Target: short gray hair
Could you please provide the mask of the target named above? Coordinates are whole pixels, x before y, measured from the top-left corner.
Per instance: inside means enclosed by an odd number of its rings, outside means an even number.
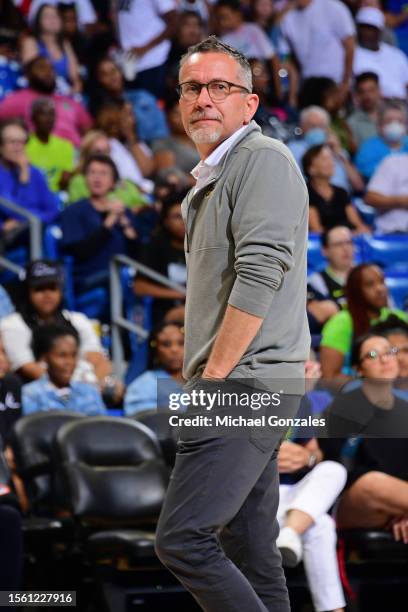
[[[181,69],[184,64],[188,61],[193,54],[200,53],[222,53],[231,57],[238,63],[243,81],[247,89],[252,93],[252,73],[250,65],[246,57],[237,50],[218,39],[215,35],[211,35],[195,45],[189,47],[186,53],[181,58],[179,68]]]
[[[403,114],[405,118],[405,122],[407,122],[407,110],[405,105],[402,101],[398,100],[389,100],[384,103],[381,107],[379,111],[379,124],[382,124],[388,111],[395,110],[399,111]]]
[[[303,109],[300,114],[300,125],[303,126],[305,122],[307,122],[308,118],[310,114],[315,114],[319,115],[326,121],[327,125],[330,125],[330,115],[326,110],[321,107],[316,105],[312,105]]]

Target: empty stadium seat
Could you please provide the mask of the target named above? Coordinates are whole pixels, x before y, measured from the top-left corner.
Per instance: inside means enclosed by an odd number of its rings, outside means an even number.
[[[92,319],[102,318],[106,316],[108,308],[108,295],[106,289],[102,287],[96,287],[77,295],[74,289],[73,270],[73,257],[61,254],[60,243],[62,236],[62,232],[59,226],[54,224],[46,227],[44,231],[44,256],[51,259],[63,262],[65,272],[64,295],[66,305],[69,310],[77,310]]]
[[[154,432],[160,444],[164,458],[168,466],[173,467],[175,462],[175,458],[177,450],[178,428],[170,426],[169,421],[169,416],[168,411],[163,411],[152,409],[148,409],[139,412],[134,415],[133,419],[138,422],[141,422]]]
[[[310,232],[308,236],[307,259],[308,273],[324,268],[327,263],[326,259],[323,255],[321,251],[321,241],[320,234]]]
[[[23,480],[30,504],[31,509],[34,514],[40,514],[46,512],[51,515],[58,505],[54,488],[55,482],[53,478],[54,473],[52,457],[52,450],[55,436],[59,428],[69,420],[85,418],[80,413],[68,411],[50,411],[36,413],[22,417],[14,424],[11,441],[18,474]]]
[[[66,501],[78,525],[80,537],[78,543],[92,567],[94,575],[104,593],[106,604],[112,584],[122,585],[121,600],[118,599],[112,610],[125,610],[124,600],[129,592],[135,593],[148,586],[134,575],[141,571],[164,572],[164,568],[155,555],[154,546],[155,527],[168,484],[169,472],[164,462],[157,438],[149,428],[129,418],[99,417],[88,417],[65,425],[59,430],[56,440],[56,456],[60,477],[65,486]],[[123,588],[124,581],[132,573],[131,590]]]
[[[408,235],[400,234],[390,234],[378,235],[366,235],[360,237],[363,245],[363,253],[364,261],[368,263],[372,262],[378,264],[386,270],[395,267],[405,267],[408,274]]]
[[[387,273],[385,279],[386,284],[395,306],[396,307],[405,310],[408,304],[408,268],[407,270],[398,275],[396,273],[391,275]]]

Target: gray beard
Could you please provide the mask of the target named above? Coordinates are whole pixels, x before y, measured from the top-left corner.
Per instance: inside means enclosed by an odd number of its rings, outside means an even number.
[[[190,130],[190,136],[195,144],[212,144],[218,141],[221,135],[222,130],[219,128],[214,129],[208,128],[200,128],[198,129]]]

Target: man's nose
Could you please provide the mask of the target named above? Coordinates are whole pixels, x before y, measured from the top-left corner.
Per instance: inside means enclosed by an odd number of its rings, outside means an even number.
[[[213,102],[209,94],[207,87],[203,86],[201,89],[200,93],[196,101],[196,105],[203,107],[204,106],[213,106]]]

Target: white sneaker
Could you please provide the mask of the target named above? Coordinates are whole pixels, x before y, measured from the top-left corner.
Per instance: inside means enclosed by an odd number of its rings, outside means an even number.
[[[302,560],[302,542],[300,537],[295,530],[290,527],[283,527],[280,531],[280,533],[276,543],[282,555],[282,565],[286,567],[295,567]]]

